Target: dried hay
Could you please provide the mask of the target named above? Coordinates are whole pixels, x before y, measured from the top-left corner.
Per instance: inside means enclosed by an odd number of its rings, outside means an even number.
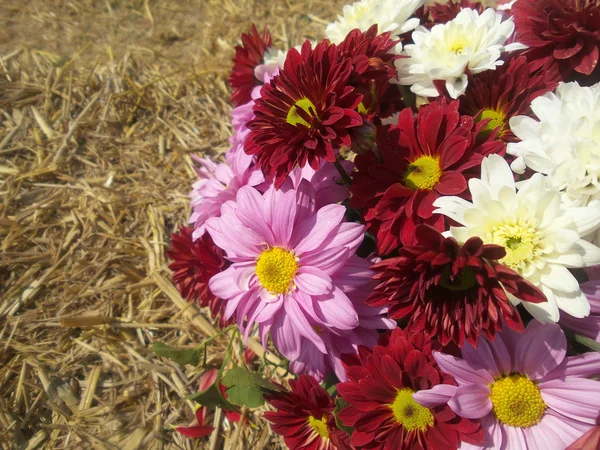
[[[28,449],[97,448],[102,449],[283,448],[260,414],[248,414],[251,423],[239,427],[228,422],[220,411],[208,416],[220,429],[207,441],[188,440],[171,431],[170,424],[194,424],[193,404],[184,398],[196,390],[200,368],[181,367],[155,355],[150,349],[154,341],[181,347],[193,347],[217,332],[200,311],[183,300],[172,285],[164,254],[172,232],[190,215],[187,194],[195,175],[191,168],[190,153],[223,154],[230,135],[227,78],[234,46],[251,23],[268,23],[278,46],[287,47],[307,38],[318,38],[343,2],[222,0],[116,0],[101,2],[90,0],[4,0],[0,7],[0,198],[0,442],[5,448]],[[208,346],[207,362],[218,366],[233,334],[222,334]],[[253,349],[260,354],[260,344],[252,342]]]

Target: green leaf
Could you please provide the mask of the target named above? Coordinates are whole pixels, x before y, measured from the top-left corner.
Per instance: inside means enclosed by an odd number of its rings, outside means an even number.
[[[581,335],[575,334],[575,340],[579,343],[594,351],[600,351],[600,343],[596,341]]]
[[[349,435],[352,435],[353,429],[352,427],[348,427],[344,425],[338,417],[338,413],[349,404],[339,396],[335,400],[336,408],[333,413],[337,427],[341,430],[345,432]]]
[[[155,342],[153,345],[153,350],[157,355],[171,360],[181,365],[190,364],[188,365],[196,366],[200,363],[202,356],[201,349],[178,350],[163,343]]]
[[[232,403],[240,406],[244,405],[250,408],[255,408],[264,404],[263,391],[280,391],[281,387],[255,373],[251,372],[244,368],[236,366],[227,372],[222,379],[222,384],[228,388],[227,391],[228,400]]]
[[[220,407],[226,409],[232,410],[235,408],[225,399],[224,399],[218,387],[219,380],[218,380],[206,390],[201,392],[194,393],[186,397],[186,399],[194,401],[198,403],[203,406],[214,407]]]

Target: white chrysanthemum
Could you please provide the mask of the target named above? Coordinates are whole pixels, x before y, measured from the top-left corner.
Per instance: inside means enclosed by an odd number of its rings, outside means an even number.
[[[543,291],[549,302],[536,304],[523,302],[524,307],[540,322],[558,322],[560,309],[575,317],[582,318],[589,314],[590,306],[576,279],[567,269],[600,264],[600,249],[581,238],[600,227],[600,210],[589,207],[568,207],[561,202],[560,193],[546,184],[546,177],[539,173],[516,187],[513,174],[507,162],[497,154],[483,159],[481,179],[471,179],[468,183],[473,203],[458,197],[441,197],[433,203],[438,209],[434,212],[443,214],[459,222],[464,227],[451,227],[449,233],[459,241],[464,243],[469,237],[478,236],[486,243],[501,245],[506,249],[506,255],[500,262],[516,271]]]
[[[338,16],[338,20],[328,25],[326,29],[326,37],[333,43],[338,44],[342,42],[350,31],[357,28],[364,32],[368,30],[372,25],[377,24],[379,33],[391,32],[392,37],[408,32],[414,29],[420,22],[418,18],[411,18],[415,11],[424,4],[426,0],[363,0],[343,7],[343,16]],[[397,51],[401,51],[401,46],[398,44]]]
[[[402,54],[410,57],[398,59],[395,63],[398,70],[398,84],[411,85],[411,91],[418,95],[436,98],[439,94],[434,85],[434,80],[444,80],[446,88],[452,98],[456,98],[465,92],[468,81],[466,73],[467,67],[473,75],[494,68],[504,63],[500,58],[502,52],[526,48],[519,43],[504,45],[514,31],[513,18],[503,21],[503,14],[488,7],[480,16],[477,11],[465,8],[450,22],[436,25],[430,30],[419,25],[412,34],[413,44],[406,45]]]
[[[511,166],[515,172],[522,173],[527,166],[535,171],[548,175],[549,183],[563,193],[563,202],[582,207],[600,198],[600,83],[590,87],[581,87],[576,82],[560,84],[554,93],[550,93],[532,100],[531,108],[539,120],[526,116],[515,116],[509,122],[512,131],[522,142],[508,144],[507,153],[518,157]]]

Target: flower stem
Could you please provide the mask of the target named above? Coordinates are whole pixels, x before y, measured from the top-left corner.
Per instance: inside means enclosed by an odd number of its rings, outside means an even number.
[[[352,182],[352,180],[348,174],[342,166],[339,160],[337,158],[334,163],[333,163],[342,178],[342,179],[346,185],[351,186]]]

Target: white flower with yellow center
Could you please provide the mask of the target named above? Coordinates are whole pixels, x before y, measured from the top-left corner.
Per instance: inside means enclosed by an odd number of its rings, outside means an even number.
[[[469,237],[478,236],[487,244],[496,244],[505,247],[506,255],[500,262],[516,271],[543,291],[547,298],[548,303],[537,303],[523,302],[524,307],[540,322],[558,322],[560,309],[575,317],[582,318],[589,314],[590,306],[577,281],[567,268],[579,268],[600,263],[600,248],[582,239],[586,235],[598,229],[600,225],[600,210],[592,207],[570,207],[561,202],[560,193],[548,186],[544,174],[535,174],[530,180],[520,183],[518,191],[508,163],[499,155],[491,155],[483,160],[481,179],[470,179],[469,184],[472,202],[456,197],[440,197],[433,203],[438,209],[433,212],[443,214],[460,223],[464,227],[451,227],[449,233],[460,242],[465,242]],[[520,300],[512,297],[513,302]]]
[[[532,100],[531,108],[538,120],[527,116],[515,116],[510,121],[511,130],[522,141],[508,145],[507,153],[519,157],[511,164],[514,171],[521,173],[528,167],[533,170],[548,175],[548,184],[562,192],[562,201],[574,206],[584,206],[597,203],[600,197],[600,83],[590,87],[582,87],[576,82],[560,84],[554,93],[550,93]],[[600,236],[597,235],[594,243],[598,244]]]
[[[338,44],[342,42],[350,31],[357,28],[364,32],[368,30],[372,25],[377,24],[379,34],[391,31],[392,38],[413,30],[420,22],[418,18],[411,17],[417,9],[424,4],[426,0],[363,0],[343,7],[343,15],[339,16],[337,21],[329,24],[326,29],[326,37],[333,43]],[[400,44],[397,50],[401,51]]]
[[[406,45],[402,54],[409,57],[397,59],[395,63],[398,70],[398,84],[411,85],[411,91],[418,95],[428,97],[437,97],[439,94],[434,84],[434,80],[444,81],[446,89],[452,98],[457,98],[465,92],[468,83],[467,68],[473,75],[496,67],[505,63],[499,59],[503,52],[525,48],[522,44],[515,43],[504,45],[514,31],[513,18],[503,21],[503,15],[490,8],[486,9],[481,15],[475,10],[464,8],[451,22],[436,25],[430,30],[419,25],[412,34],[413,44]]]

